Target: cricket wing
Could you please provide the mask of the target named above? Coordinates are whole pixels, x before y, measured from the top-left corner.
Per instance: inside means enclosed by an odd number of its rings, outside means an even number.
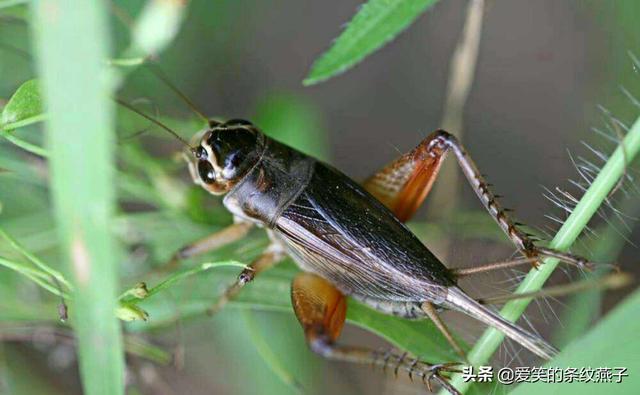
[[[432,301],[436,303],[443,301],[446,295],[446,288],[454,283],[443,264],[382,204],[351,179],[324,164],[317,163],[308,186],[282,213],[276,222],[274,230],[294,258],[304,269],[318,274],[327,279],[346,294],[356,294],[375,299],[402,301]]]

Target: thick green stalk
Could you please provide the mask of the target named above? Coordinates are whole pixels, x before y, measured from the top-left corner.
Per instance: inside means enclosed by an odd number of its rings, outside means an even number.
[[[32,26],[36,43],[36,51],[44,101],[50,116],[46,124],[48,151],[50,155],[51,187],[58,231],[67,272],[73,283],[73,308],[70,312],[71,321],[77,336],[81,379],[85,394],[119,395],[124,393],[124,361],[121,331],[115,315],[117,296],[117,265],[110,228],[115,206],[113,108],[108,88],[111,84],[105,62],[108,57],[109,40],[106,2],[91,0],[41,0],[33,2]]]
[[[631,162],[640,149],[640,117],[634,124],[622,143],[614,152],[549,245],[549,247],[564,251],[568,250],[624,173],[626,165]],[[504,339],[504,334],[492,328],[488,328],[474,346],[468,355],[469,362],[475,366],[487,363]],[[545,259],[540,268],[531,270],[515,292],[519,293],[540,290],[558,264],[557,259]],[[532,299],[512,300],[501,309],[501,315],[507,319],[515,322],[523,313]],[[466,391],[472,382],[463,382],[461,375],[456,375],[452,381],[453,385],[461,391]]]

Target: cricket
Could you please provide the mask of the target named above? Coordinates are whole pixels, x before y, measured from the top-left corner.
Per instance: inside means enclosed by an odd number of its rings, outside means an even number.
[[[302,271],[291,283],[291,298],[294,311],[312,351],[326,358],[373,365],[379,363],[378,351],[341,344],[338,339],[345,322],[347,308],[345,298],[351,297],[379,311],[407,319],[431,319],[464,362],[465,353],[439,316],[439,311],[446,309],[456,310],[498,330],[543,360],[550,360],[558,353],[557,349],[542,338],[506,320],[465,293],[457,284],[459,277],[527,264],[536,267],[542,257],[553,257],[582,269],[593,269],[595,264],[582,257],[538,246],[526,233],[518,229],[510,215],[502,208],[470,156],[454,136],[443,130],[437,130],[425,138],[417,147],[401,156],[359,184],[335,168],[268,137],[249,121],[240,119],[225,121],[207,120],[208,128],[196,134],[190,144],[167,126],[119,99],[119,104],[158,125],[185,145],[184,155],[194,182],[213,195],[224,196],[223,205],[234,215],[233,225],[181,249],[167,265],[174,268],[178,262],[240,240],[254,225],[268,232],[271,243],[261,255],[239,274],[237,281],[228,288],[210,310],[211,314],[217,312],[249,282],[288,256],[294,260]],[[469,268],[448,268],[404,225],[424,202],[436,179],[441,165],[448,153],[452,154],[483,206],[524,258]],[[433,379],[453,394],[460,394],[446,379],[445,373],[458,372],[459,361],[435,364],[398,354],[387,354],[385,362],[424,380],[430,390]]]

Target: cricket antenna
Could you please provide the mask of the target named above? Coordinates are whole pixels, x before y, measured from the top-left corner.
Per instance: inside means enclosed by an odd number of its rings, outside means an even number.
[[[148,120],[160,127],[172,135],[187,147],[193,152],[195,152],[195,150],[185,139],[180,136],[173,130],[158,120],[137,109],[128,103],[118,98],[113,99],[120,105]]]
[[[208,124],[210,120],[197,107],[176,85],[171,82],[169,78],[155,62],[151,58],[147,65],[150,71],[159,79],[163,82],[178,96],[182,99],[193,112]]]

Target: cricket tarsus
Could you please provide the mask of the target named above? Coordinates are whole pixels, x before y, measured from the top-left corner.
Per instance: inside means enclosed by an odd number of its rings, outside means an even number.
[[[285,256],[283,252],[276,246],[271,246],[257,258],[245,269],[241,272],[235,282],[227,288],[214,304],[207,310],[207,314],[212,315],[218,312],[231,300],[236,296],[246,284],[254,280],[256,276],[272,267],[281,261]]]
[[[382,353],[378,351],[365,348],[343,346],[331,343],[325,339],[317,338],[310,343],[310,348],[316,353],[328,359],[353,363],[370,365],[381,368],[383,371],[392,368],[395,376],[401,371],[405,372],[412,381],[418,377],[427,387],[433,393],[432,380],[437,382],[451,393],[455,395],[460,394],[449,382],[444,373],[458,373],[462,371],[458,367],[462,364],[457,362],[451,363],[447,363],[435,364],[423,361],[417,358],[409,357],[407,353],[398,353],[391,350]]]

